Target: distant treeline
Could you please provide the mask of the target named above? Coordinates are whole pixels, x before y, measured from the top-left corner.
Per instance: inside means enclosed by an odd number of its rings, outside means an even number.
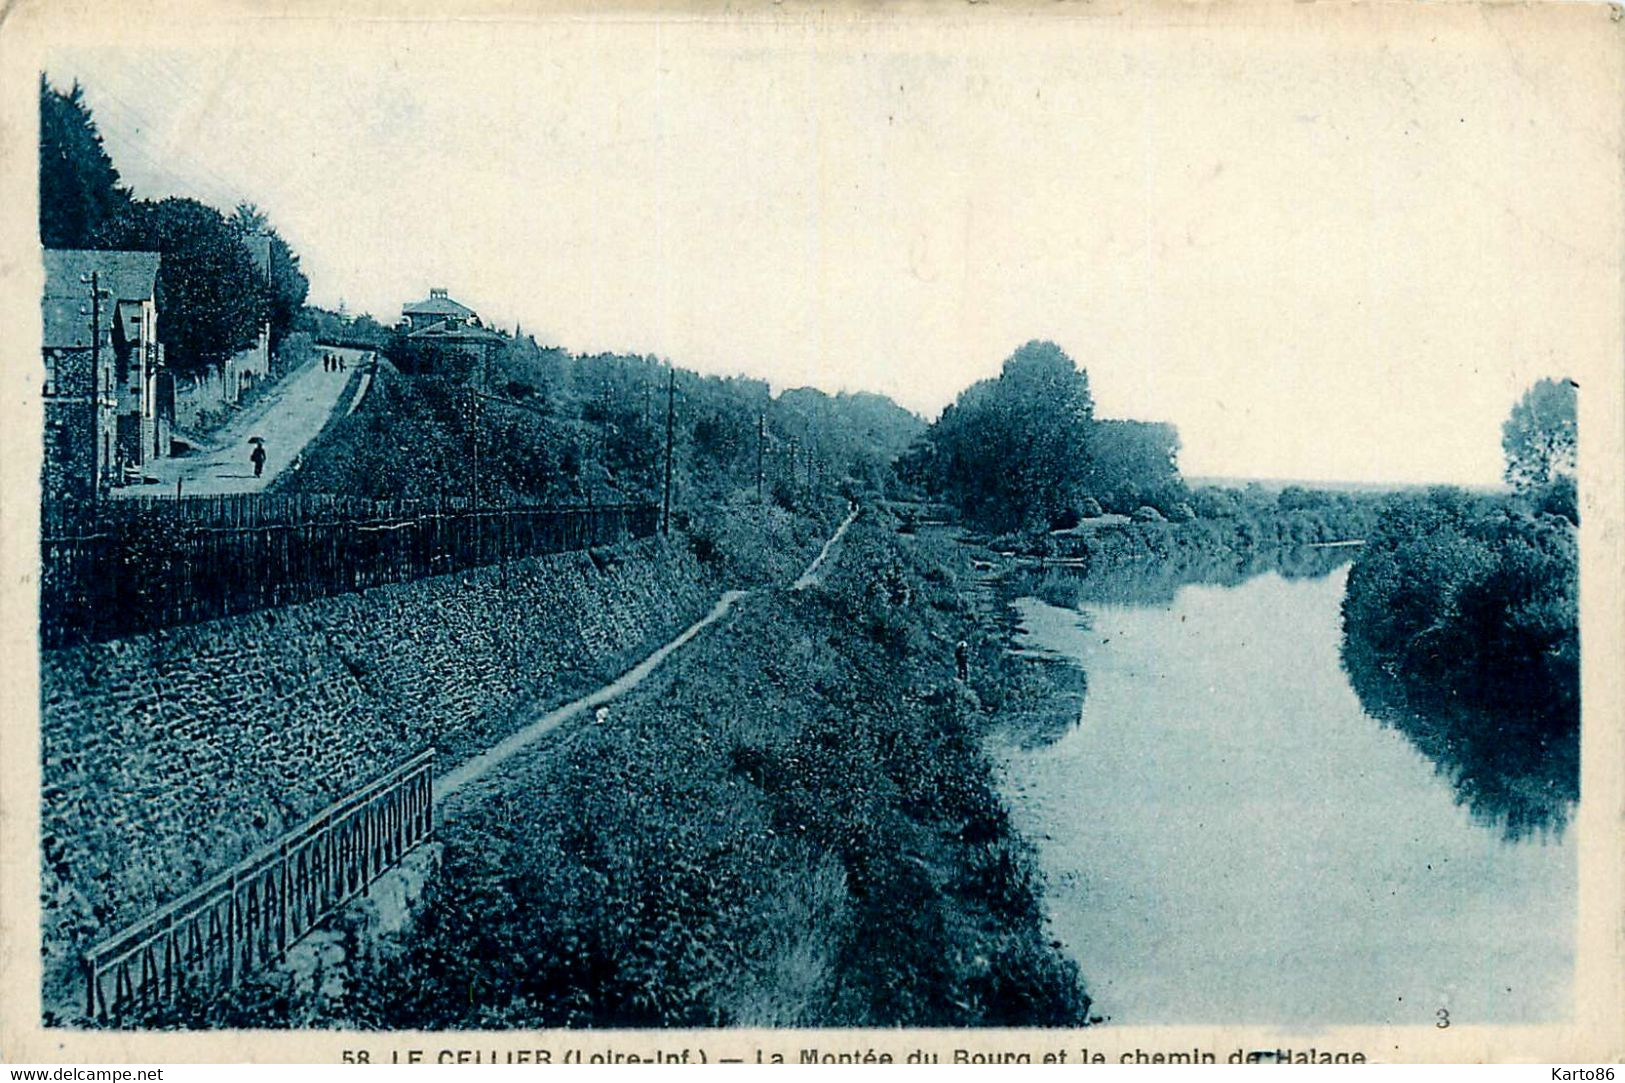
[[[773,395],[764,381],[703,376],[679,369],[673,374],[653,356],[579,355],[509,336],[493,347],[489,361],[459,372],[406,375],[387,362],[380,366],[372,392],[354,416],[336,419],[280,487],[293,492],[336,492],[378,499],[430,499],[443,495],[473,496],[482,502],[659,500],[664,494],[668,395],[670,377],[673,515],[685,518],[700,506],[756,498],[789,510],[842,492],[883,490],[891,485],[891,462],[925,426],[921,420],[882,396],[797,389]]]
[[[1290,487],[1276,494],[1253,484],[1243,489],[1204,487],[1190,491],[1170,519],[1141,513],[1127,522],[1115,521],[1092,525],[1088,520],[1067,532],[1035,532],[1006,536],[996,541],[1033,556],[1087,558],[1096,573],[1122,561],[1248,553],[1260,550],[1360,541],[1374,526],[1388,494],[1333,492]]]
[[[336,312],[312,305],[305,305],[294,322],[296,329],[308,332],[318,344],[363,349],[383,349],[391,342],[394,331],[367,314],[356,316],[341,312]]]

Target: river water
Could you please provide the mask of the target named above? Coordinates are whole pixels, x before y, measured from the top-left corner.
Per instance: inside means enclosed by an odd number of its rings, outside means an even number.
[[[1098,600],[1064,610],[1029,597],[1018,601],[1025,648],[1075,659],[1089,678],[1078,724],[1050,743],[1002,735],[993,740],[1016,825],[1038,848],[1054,935],[1079,963],[1099,1013],[1118,1023],[1451,1024],[1550,1020],[1570,1018],[1576,885],[1575,847],[1558,829],[1515,837],[1457,802],[1451,780],[1399,733],[1367,715],[1339,665],[1344,567],[1316,578],[1285,579],[1272,571],[1230,586],[1186,585],[1152,601]]]

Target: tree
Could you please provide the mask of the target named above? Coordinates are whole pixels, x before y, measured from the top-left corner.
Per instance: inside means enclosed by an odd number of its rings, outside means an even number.
[[[42,246],[53,249],[90,247],[93,235],[129,204],[129,192],[120,185],[120,177],[105,148],[89,107],[84,102],[83,87],[76,81],[66,94],[52,87],[42,73],[40,80],[40,138],[39,147],[40,191],[39,229]]]
[[[1176,464],[1180,443],[1177,429],[1169,423],[1114,419],[1095,421],[1089,447],[1089,490],[1110,510],[1127,515],[1146,502],[1166,512],[1189,498]]]
[[[1505,479],[1521,492],[1547,484],[1557,474],[1573,474],[1576,469],[1577,441],[1576,384],[1571,380],[1542,379],[1532,386],[1514,407],[1503,427],[1502,447],[1506,458]]]
[[[157,284],[162,338],[166,346],[169,366],[179,372],[195,373],[221,366],[233,354],[254,344],[271,303],[261,275],[239,236],[218,211],[192,199],[169,198],[159,202],[135,201],[95,237],[97,247],[157,251],[162,255]]]
[[[261,234],[269,238],[270,252],[268,314],[272,349],[276,347],[299,320],[308,294],[309,281],[300,268],[300,258],[270,224],[268,217],[255,203],[244,201],[237,204],[227,224],[240,239]]]
[[[1008,530],[1023,526],[1047,526],[1065,510],[1076,506],[1085,494],[1093,404],[1086,374],[1054,343],[1035,341],[1023,345],[1005,361],[999,378],[979,382],[966,389],[927,432],[928,448],[910,454],[909,468],[923,472],[930,488],[956,504],[968,518],[990,529]]]
[[[251,201],[241,201],[236,205],[228,222],[232,229],[240,236],[269,232],[269,221],[267,215]]]

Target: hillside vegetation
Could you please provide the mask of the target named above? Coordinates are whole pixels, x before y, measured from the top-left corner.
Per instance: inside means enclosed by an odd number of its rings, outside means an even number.
[[[638,690],[612,704],[604,721],[577,724],[508,766],[502,791],[455,807],[440,832],[447,866],[404,944],[350,945],[361,961],[337,1000],[290,999],[285,984],[259,983],[208,1009],[210,1023],[431,1029],[584,1026],[1065,1026],[1087,1022],[1090,1002],[1075,967],[1046,938],[1031,852],[1011,827],[979,738],[991,705],[1019,699],[1017,664],[968,605],[959,565],[968,561],[951,541],[903,537],[868,513],[850,530],[815,589],[761,593]],[[970,638],[978,661],[970,685],[955,680],[954,642]]]
[[[821,494],[880,489],[887,486],[891,461],[923,428],[924,422],[881,396],[796,389],[774,396],[764,381],[703,376],[681,369],[672,373],[654,358],[618,355],[576,355],[523,339],[505,339],[487,366],[464,364],[409,375],[388,361],[381,363],[373,388],[355,415],[336,419],[307,454],[303,466],[279,484],[287,491],[349,493],[377,498],[477,497],[481,502],[659,500],[664,490],[669,376],[671,387],[673,508],[684,515],[706,504],[757,491],[759,470],[763,500],[791,510]]]

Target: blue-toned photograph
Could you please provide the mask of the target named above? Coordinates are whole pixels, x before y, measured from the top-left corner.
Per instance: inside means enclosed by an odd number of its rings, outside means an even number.
[[[1438,15],[1446,59],[1380,20],[1334,43],[1278,11],[1269,34],[1058,19],[1046,35],[1016,16],[971,11],[928,28],[904,18],[332,20],[321,42],[242,32],[236,48],[104,38],[52,44],[38,68],[38,243],[40,368],[12,382],[38,391],[39,1024],[48,1030],[546,1031],[569,1029],[830,1028],[1419,1027],[1573,1023],[1578,1017],[1582,712],[1580,615],[1581,405],[1611,358],[1590,314],[1617,301],[1619,235],[1589,213],[1619,145],[1563,123],[1563,81],[1507,93],[1544,54],[1491,24]],[[1550,41],[1593,41],[1580,15],[1552,20]]]

